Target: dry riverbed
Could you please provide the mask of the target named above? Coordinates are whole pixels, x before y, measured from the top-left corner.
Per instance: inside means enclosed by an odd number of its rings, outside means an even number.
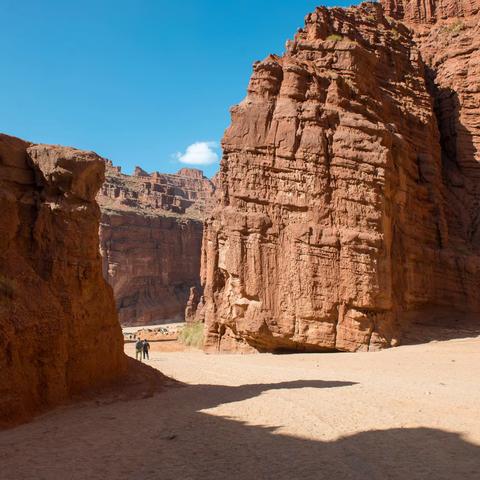
[[[377,353],[225,356],[209,356],[197,351],[169,352],[153,349],[148,365],[183,383],[177,385],[172,382],[154,395],[147,392],[127,401],[102,402],[91,400],[64,407],[37,418],[34,422],[0,433],[0,478],[46,480],[55,479],[173,479],[333,479],[383,480],[388,479],[480,479],[480,338],[402,347]],[[133,344],[126,344],[127,354],[133,355]]]

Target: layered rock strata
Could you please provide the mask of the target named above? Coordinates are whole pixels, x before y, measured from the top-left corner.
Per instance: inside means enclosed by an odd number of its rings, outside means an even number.
[[[56,146],[30,144],[16,138],[0,135],[0,425],[20,420],[43,408],[60,403],[74,394],[120,377],[124,370],[123,341],[111,289],[103,278],[98,235],[100,211],[94,198],[104,179],[104,161],[94,153]]]
[[[458,227],[463,230],[463,234],[474,247],[478,244],[479,213],[480,194],[478,181],[480,174],[480,2],[476,0],[466,1],[446,0],[440,2],[406,1],[383,2],[387,13],[406,24],[411,30],[426,67],[426,76],[428,88],[433,100],[439,130],[443,173],[446,183],[451,194],[448,200],[448,209],[461,217]],[[440,313],[435,316],[434,325],[445,324],[452,331],[465,328],[476,331],[479,324],[475,318],[471,320],[464,313],[462,322],[453,322],[446,316]]]
[[[205,288],[206,349],[212,351],[277,351],[372,350],[398,345],[413,322],[437,319],[439,312],[450,319],[469,316],[477,320],[480,309],[479,282],[480,263],[475,190],[471,180],[477,167],[476,146],[466,146],[454,165],[445,161],[444,149],[458,150],[466,143],[452,140],[469,136],[458,131],[458,124],[437,122],[439,100],[433,95],[432,72],[441,60],[424,63],[413,33],[404,23],[384,14],[381,4],[367,3],[350,9],[318,8],[306,18],[306,24],[286,46],[286,54],[255,63],[246,99],[232,109],[232,122],[223,139],[224,152],[219,177],[219,206],[205,224],[201,275]],[[460,74],[472,99],[479,86],[469,85],[464,71]],[[471,126],[478,126],[477,105],[471,104]],[[467,66],[476,70],[478,55]]]
[[[381,0],[381,3],[384,7],[386,15],[403,20],[410,24],[432,24],[444,20],[457,22],[462,18],[474,16],[480,12],[480,2],[477,0]]]
[[[149,325],[184,320],[184,314],[191,287],[201,288],[199,275],[203,220],[206,211],[211,209],[214,190],[213,183],[205,177],[199,169],[181,169],[177,175],[167,175],[156,172],[150,175],[137,166],[133,176],[123,175],[119,168],[109,163],[107,167],[107,178],[98,197],[102,210],[100,235],[105,277],[113,287],[121,325]]]
[[[450,1],[441,2],[396,2],[392,4],[385,2],[385,9],[394,17],[405,22],[411,29],[423,59],[427,67],[427,78],[432,96],[435,102],[435,110],[441,135],[443,163],[447,165],[450,171],[457,170],[465,177],[464,181],[470,181],[469,190],[477,188],[475,184],[480,175],[480,0],[464,1]]]
[[[186,217],[202,220],[206,211],[212,208],[214,185],[209,179],[204,176],[202,171],[197,169],[185,168],[180,169],[177,174],[164,174],[157,172],[149,174],[139,167],[135,168],[133,175],[123,175],[120,168],[107,161],[106,172],[106,180],[99,193],[98,198],[101,203],[102,211],[110,210],[119,211],[133,211],[146,214],[179,215],[186,214]]]

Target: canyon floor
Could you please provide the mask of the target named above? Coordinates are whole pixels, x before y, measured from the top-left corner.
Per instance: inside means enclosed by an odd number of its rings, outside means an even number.
[[[149,365],[180,382],[168,382],[157,394],[148,393],[124,401],[90,399],[52,411],[27,424],[0,433],[0,478],[47,480],[54,479],[305,479],[478,479],[480,470],[480,341],[479,337],[408,346],[376,353],[224,356],[209,356],[197,351],[167,352],[153,348]],[[133,355],[133,345],[127,344],[127,354]],[[157,371],[142,367],[155,375]]]

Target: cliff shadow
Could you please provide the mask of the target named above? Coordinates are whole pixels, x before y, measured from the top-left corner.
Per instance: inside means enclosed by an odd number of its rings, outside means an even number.
[[[449,231],[465,243],[456,247],[463,253],[480,255],[480,191],[479,187],[480,173],[480,154],[475,147],[473,131],[476,127],[476,123],[469,126],[462,114],[462,103],[457,92],[451,88],[440,87],[436,83],[436,75],[433,69],[426,67],[428,89],[434,101],[434,111],[440,136],[440,140],[443,182],[446,188],[448,197],[444,200]]]
[[[412,345],[428,343],[434,341],[443,341],[475,338],[480,336],[480,313],[473,313],[453,311],[446,308],[438,307],[432,310],[421,312],[414,312],[410,314],[412,318],[406,319],[409,323],[402,337],[401,345]]]
[[[477,293],[480,285],[469,272],[468,264],[480,257],[480,167],[472,130],[462,117],[462,104],[456,91],[452,89],[439,86],[436,82],[436,72],[430,67],[425,65],[428,90],[434,101],[434,111],[440,136],[442,177],[444,189],[444,215],[447,222],[449,235],[452,239],[444,245],[439,243],[439,254],[444,250],[446,254],[455,257],[455,266],[443,265],[445,278],[454,277],[458,286],[458,293],[449,299],[442,297],[440,292],[432,301],[432,305],[426,305],[423,311],[412,312],[408,314],[409,327],[402,339],[402,344],[414,344],[455,339],[471,338],[480,336],[480,304]]]
[[[188,399],[178,411],[170,412],[169,420],[161,431],[153,440],[160,449],[160,457],[155,460],[154,468],[162,472],[161,478],[167,480],[181,478],[200,480],[249,479],[325,479],[386,480],[454,479],[477,480],[480,469],[480,447],[467,441],[458,434],[430,428],[397,428],[367,431],[343,436],[331,441],[312,440],[282,433],[283,426],[280,420],[276,426],[254,425],[207,411],[211,408],[258,397],[267,391],[289,389],[303,390],[303,399],[308,399],[310,389],[325,388],[347,388],[355,382],[328,382],[312,380],[249,385],[233,387],[222,385],[192,385],[175,392],[175,397]],[[317,436],[330,436],[336,426],[306,411],[307,430]],[[141,478],[159,478],[149,474],[151,464],[143,467]],[[286,406],[293,414],[303,407],[289,402]],[[155,444],[146,447],[150,452],[145,456],[152,459],[156,450]],[[176,465],[172,470],[160,468],[167,463]],[[285,398],[277,398],[275,407],[285,402]],[[365,415],[376,415],[373,411]]]
[[[458,434],[430,428],[397,428],[359,432],[335,438],[336,428],[325,419],[305,411],[300,417],[305,424],[302,430],[317,438],[326,437],[325,441],[306,438],[284,433],[280,418],[277,426],[265,426],[248,423],[207,410],[218,405],[255,398],[270,390],[305,389],[302,399],[308,400],[309,389],[350,387],[354,382],[325,382],[314,380],[299,381],[237,386],[215,385],[191,385],[141,400],[57,412],[37,422],[0,434],[0,455],[4,478],[34,479],[43,478],[50,480],[63,478],[66,471],[71,479],[149,479],[174,480],[277,479],[393,480],[450,479],[475,480],[480,470],[480,447],[469,442]],[[297,413],[301,406],[275,395],[270,398],[274,407],[287,409],[282,416]],[[243,410],[244,416],[257,407],[253,404]],[[327,410],[331,407],[326,403],[323,408]],[[365,412],[367,416],[376,412]]]

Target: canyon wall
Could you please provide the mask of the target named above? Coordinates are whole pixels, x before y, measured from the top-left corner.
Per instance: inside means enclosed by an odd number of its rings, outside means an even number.
[[[202,313],[206,323],[205,348],[210,351],[279,351],[372,350],[398,345],[414,323],[469,318],[478,323],[480,308],[480,267],[476,188],[478,115],[478,83],[471,83],[470,72],[478,73],[478,46],[468,54],[465,39],[457,38],[462,54],[438,57],[427,29],[424,42],[402,22],[406,7],[395,1],[387,5],[388,17],[380,4],[368,3],[346,9],[316,8],[280,57],[273,55],[255,64],[246,99],[232,109],[232,122],[222,142],[224,152],[219,175],[219,204],[205,224],[202,259],[202,281],[206,292]],[[436,15],[450,15],[450,7],[429,12],[417,8],[419,21],[436,22]],[[469,60],[453,78],[454,63],[467,55]],[[465,85],[465,98],[461,100],[454,91],[457,80]],[[431,52],[426,64],[420,51]],[[452,109],[457,101],[465,107]]]
[[[104,179],[104,161],[94,153],[56,146],[34,145],[12,137],[0,135],[0,426],[25,418],[42,408],[57,404],[82,390],[108,382],[120,376],[124,370],[123,340],[117,317],[112,291],[103,278],[98,235],[100,211],[94,198]]]
[[[184,320],[184,314],[191,287],[200,288],[200,259],[204,214],[212,208],[214,185],[200,170],[183,168],[175,176],[155,172],[150,175],[137,166],[133,176],[122,174],[119,168],[109,163],[105,182],[97,198],[102,210],[100,235],[105,277],[113,287],[121,325],[148,325]]]
[[[443,161],[444,166],[449,169],[451,176],[457,171],[465,177],[462,181],[467,186],[468,190],[476,196],[477,180],[480,176],[480,0],[459,1],[445,0],[441,2],[406,2],[396,1],[392,4],[385,2],[385,10],[396,18],[405,22],[412,30],[414,38],[427,68],[427,78],[435,105],[435,110],[440,130]],[[473,215],[477,215],[477,203],[468,205],[474,210]],[[422,12],[432,11],[428,16]]]
[[[396,19],[404,20],[408,23],[421,24],[432,24],[443,20],[452,21],[450,20],[458,21],[458,18],[475,16],[480,10],[480,2],[477,0],[381,0],[381,3],[384,7],[386,15],[390,16]]]

